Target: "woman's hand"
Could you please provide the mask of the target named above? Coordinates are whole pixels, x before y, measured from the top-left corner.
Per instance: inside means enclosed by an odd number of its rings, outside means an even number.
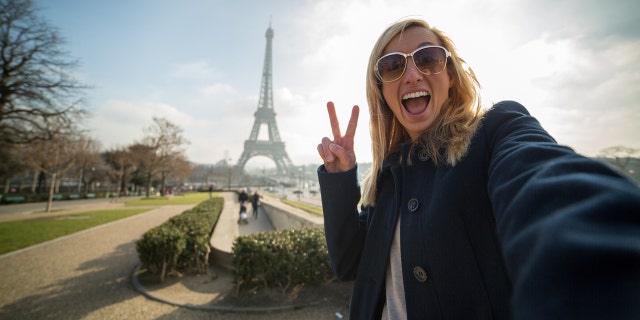
[[[320,157],[323,159],[325,168],[327,172],[343,172],[352,169],[356,164],[356,159],[354,149],[353,150],[355,132],[357,125],[359,112],[359,108],[357,105],[353,107],[347,129],[344,136],[341,135],[340,129],[333,102],[327,102],[327,108],[334,139],[330,140],[328,137],[324,137],[321,144],[317,147]]]

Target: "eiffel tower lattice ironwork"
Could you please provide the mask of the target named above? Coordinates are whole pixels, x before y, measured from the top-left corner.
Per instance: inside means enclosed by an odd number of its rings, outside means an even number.
[[[276,114],[273,107],[272,72],[272,40],[274,33],[270,25],[266,32],[266,37],[267,41],[262,78],[261,91],[257,110],[254,114],[255,120],[249,139],[244,142],[244,150],[237,164],[238,168],[243,169],[250,158],[257,156],[265,156],[271,159],[275,162],[278,172],[288,172],[293,168],[293,164],[285,151],[285,145],[280,137],[275,118]],[[268,134],[269,140],[258,140],[260,128],[265,124],[268,126]]]

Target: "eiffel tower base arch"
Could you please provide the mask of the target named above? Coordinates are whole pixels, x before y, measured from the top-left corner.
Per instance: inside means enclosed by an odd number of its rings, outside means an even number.
[[[279,173],[289,173],[294,166],[292,162],[289,158],[285,150],[284,142],[250,140],[246,140],[244,144],[244,150],[240,158],[237,163],[237,167],[241,170],[243,170],[250,159],[257,156],[264,156],[273,160]]]

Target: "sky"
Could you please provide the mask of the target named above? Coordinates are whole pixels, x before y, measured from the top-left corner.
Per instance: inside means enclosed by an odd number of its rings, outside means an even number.
[[[295,165],[321,163],[316,148],[323,136],[332,136],[325,103],[334,100],[344,131],[353,104],[361,107],[354,148],[359,162],[370,162],[369,116],[365,93],[365,73],[370,52],[380,33],[393,22],[408,17],[422,18],[451,37],[462,57],[476,73],[483,88],[482,100],[485,107],[502,100],[515,100],[523,104],[558,142],[588,156],[596,156],[605,148],[619,145],[640,149],[640,38],[640,1],[634,0],[484,0],[427,1],[423,0],[304,0],[300,1],[134,0],[91,1],[79,0],[36,0],[40,15],[59,30],[71,57],[78,59],[77,78],[93,88],[86,92],[86,107],[91,113],[85,125],[105,149],[130,145],[144,136],[144,128],[151,126],[154,116],[165,118],[184,129],[184,137],[190,141],[185,153],[190,161],[203,164],[212,164],[225,159],[234,164],[242,154],[244,141],[249,137],[258,105],[266,45],[265,33],[270,24],[274,31],[272,60],[274,100],[277,126],[289,157]],[[272,168],[276,165],[267,157],[253,157],[246,167]],[[260,139],[267,139],[267,128],[260,130]]]

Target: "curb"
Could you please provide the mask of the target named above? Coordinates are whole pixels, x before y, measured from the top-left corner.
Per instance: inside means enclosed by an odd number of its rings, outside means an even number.
[[[268,307],[244,307],[230,306],[208,305],[199,305],[179,303],[155,296],[143,287],[138,280],[137,275],[140,270],[142,264],[140,263],[135,266],[131,276],[131,283],[137,291],[149,299],[162,303],[178,307],[181,307],[201,311],[219,311],[226,312],[249,313],[256,313],[275,312],[297,310],[302,308],[320,304],[326,301],[326,299],[305,304]]]

